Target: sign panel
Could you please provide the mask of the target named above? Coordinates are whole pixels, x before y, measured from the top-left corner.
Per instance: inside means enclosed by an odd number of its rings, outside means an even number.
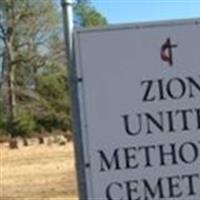
[[[200,200],[200,194],[200,19],[142,24],[137,24],[82,31],[76,31],[76,55],[78,86],[78,93],[80,108],[82,138],[85,164],[84,168],[86,176],[88,199],[103,200],[163,200]]]

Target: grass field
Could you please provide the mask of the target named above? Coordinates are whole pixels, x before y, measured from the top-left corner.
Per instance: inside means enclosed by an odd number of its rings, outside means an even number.
[[[27,147],[20,146],[20,148],[15,150],[11,150],[8,148],[8,144],[0,144],[0,200],[73,200],[77,199],[75,175],[74,163],[73,146],[71,142],[63,146],[59,146],[58,144],[53,144],[52,146],[35,144]]]

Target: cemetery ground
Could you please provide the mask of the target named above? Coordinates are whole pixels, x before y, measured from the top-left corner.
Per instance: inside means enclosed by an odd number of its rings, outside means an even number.
[[[71,142],[61,143],[62,145],[55,143],[48,143],[40,145],[35,141],[30,141],[32,142],[29,146],[25,146],[19,143],[19,149],[10,149],[8,143],[1,143],[0,146],[0,200],[77,200],[76,183],[74,162],[73,143]]]

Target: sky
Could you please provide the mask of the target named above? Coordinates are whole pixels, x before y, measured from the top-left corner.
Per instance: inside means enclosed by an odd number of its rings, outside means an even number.
[[[200,17],[200,0],[91,0],[91,4],[104,16],[105,16],[110,24],[122,23],[126,23],[146,21],[146,22],[151,21],[163,20],[178,19],[192,18],[196,17]]]

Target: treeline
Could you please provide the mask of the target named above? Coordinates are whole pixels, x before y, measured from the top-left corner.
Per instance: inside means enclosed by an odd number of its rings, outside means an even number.
[[[0,70],[1,74],[0,81],[0,135],[9,135],[13,137],[18,136],[29,136],[34,133],[52,132],[55,130],[60,130],[65,131],[71,128],[69,89],[69,85],[68,72],[66,67],[66,63],[62,21],[62,15],[60,7],[60,1],[50,0],[0,0]],[[86,2],[75,6],[75,19],[79,26],[91,26],[104,25],[107,23],[105,18],[92,7],[89,3]]]

